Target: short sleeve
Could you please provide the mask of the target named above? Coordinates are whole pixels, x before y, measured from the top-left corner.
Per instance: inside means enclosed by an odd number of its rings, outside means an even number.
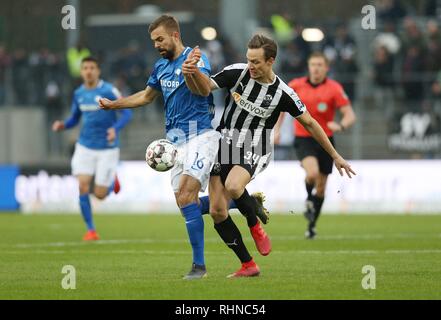
[[[340,84],[336,83],[336,90],[334,90],[335,94],[334,99],[336,108],[340,108],[342,107],[350,104],[350,101],[342,86]]]
[[[242,73],[247,66],[246,64],[234,64],[224,68],[223,70],[211,77],[211,80],[215,83],[218,88],[226,88],[231,89],[236,83]]]
[[[286,90],[283,91],[282,96],[279,103],[281,105],[280,110],[283,112],[288,112],[291,116],[295,117],[295,118],[300,116],[306,112],[306,107],[297,94],[293,89],[289,88],[289,89],[285,91]]]
[[[113,85],[110,89],[110,90],[108,94],[108,98],[111,100],[116,100],[122,97],[122,95],[118,89],[115,87]]]
[[[206,74],[208,76],[212,75],[211,74],[211,66],[207,57],[205,54],[202,54],[201,58],[198,63],[197,65],[202,73]]]
[[[148,86],[158,91],[162,91],[162,89],[159,81],[157,76],[158,72],[158,65],[155,65],[155,66],[147,82],[147,86]]]

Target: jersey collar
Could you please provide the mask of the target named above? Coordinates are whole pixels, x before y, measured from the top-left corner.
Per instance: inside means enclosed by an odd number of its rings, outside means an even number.
[[[100,88],[104,85],[104,81],[101,79],[100,78],[96,86],[96,87],[89,89],[91,88],[86,88],[84,84],[81,85],[81,87],[85,90],[92,91]]]
[[[327,81],[327,77],[325,77],[323,81],[317,84],[314,84],[311,82],[309,77],[307,77],[306,80],[307,83],[311,86],[315,88],[320,86],[321,85],[325,84]]]
[[[176,59],[171,61],[172,62],[173,62],[177,61],[183,57],[185,57],[188,52],[192,50],[191,49],[190,47],[185,47],[183,51],[181,53]]]

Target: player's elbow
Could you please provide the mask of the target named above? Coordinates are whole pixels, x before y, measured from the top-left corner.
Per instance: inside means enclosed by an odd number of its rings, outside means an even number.
[[[144,98],[141,103],[141,105],[147,105],[153,102],[153,99],[149,96],[144,96]]]
[[[351,121],[352,119],[351,123],[354,124],[357,120],[357,115],[356,117],[355,113],[352,113],[352,117]]]
[[[204,97],[208,97],[210,95],[211,91],[208,89],[204,89],[198,94]]]

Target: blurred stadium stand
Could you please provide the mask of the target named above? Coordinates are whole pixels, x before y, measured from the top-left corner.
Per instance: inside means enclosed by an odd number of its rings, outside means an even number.
[[[373,2],[377,9],[377,30],[361,30],[361,8],[366,1],[302,1],[274,1],[250,0],[245,4],[254,6],[255,21],[249,25],[257,25],[259,30],[272,33],[281,43],[277,72],[286,81],[305,74],[307,56],[313,50],[323,50],[332,62],[331,77],[341,82],[352,100],[359,121],[351,131],[337,137],[337,147],[349,159],[383,159],[440,158],[441,132],[441,60],[440,3],[432,0],[408,1],[381,0]],[[1,135],[0,162],[24,164],[48,163],[68,165],[76,131],[67,132],[57,137],[49,131],[51,121],[66,116],[69,111],[71,93],[79,81],[70,75],[67,63],[66,32],[60,25],[62,2],[54,6],[53,1],[4,0],[0,4],[0,130]],[[125,96],[142,89],[158,56],[151,46],[146,27],[156,13],[172,11],[181,15],[184,42],[188,45],[200,44],[210,57],[215,72],[224,65],[244,60],[245,42],[239,48],[229,32],[225,32],[225,11],[232,6],[231,0],[175,2],[170,0],[149,1],[149,6],[138,0],[107,0],[97,2],[81,1],[80,42],[102,61],[102,78],[113,82]],[[148,142],[163,135],[163,118],[162,103],[159,99],[154,105],[136,110],[134,120],[122,134],[122,160],[141,160]],[[312,27],[320,28],[326,36],[319,42],[306,42],[302,36],[302,30]],[[277,158],[282,159],[296,159],[288,138],[287,146],[278,147]],[[205,26],[214,26],[218,32],[216,40],[207,41],[202,38],[200,31]],[[247,9],[245,5],[235,1],[238,11]],[[224,98],[217,94],[216,103],[221,106]],[[291,131],[288,123],[286,133]],[[37,139],[37,134],[44,138]]]

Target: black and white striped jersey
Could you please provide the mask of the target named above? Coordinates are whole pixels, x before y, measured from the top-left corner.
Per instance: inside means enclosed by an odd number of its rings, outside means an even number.
[[[272,83],[259,83],[251,78],[247,64],[234,64],[226,67],[220,72],[210,78],[218,88],[226,88],[228,92],[225,103],[225,108],[219,125],[217,129],[222,134],[222,138],[231,141],[239,148],[251,146],[253,148],[259,146],[264,149],[260,154],[266,154],[269,145],[271,132],[276,123],[281,112],[287,112],[294,117],[302,115],[307,109],[293,89],[283,82],[277,75]]]

